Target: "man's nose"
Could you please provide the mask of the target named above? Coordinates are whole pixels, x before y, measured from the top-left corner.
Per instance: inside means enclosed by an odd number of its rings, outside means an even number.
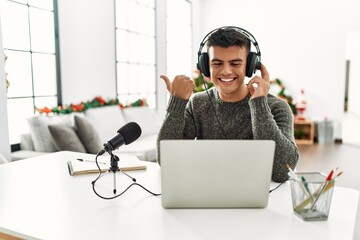
[[[232,73],[232,68],[230,64],[224,64],[223,67],[222,72],[221,70],[222,74],[228,74]]]

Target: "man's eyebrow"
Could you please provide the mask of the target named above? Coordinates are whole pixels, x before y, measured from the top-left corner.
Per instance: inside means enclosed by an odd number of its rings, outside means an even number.
[[[222,60],[218,59],[214,59],[216,58],[212,59],[211,63],[212,62],[224,62]]]
[[[243,62],[243,59],[234,59],[227,62],[233,63],[236,62]],[[214,58],[214,60],[213,58],[211,62],[225,62],[223,60],[217,59]]]
[[[236,59],[228,61],[231,63],[236,62],[243,62],[243,59]]]

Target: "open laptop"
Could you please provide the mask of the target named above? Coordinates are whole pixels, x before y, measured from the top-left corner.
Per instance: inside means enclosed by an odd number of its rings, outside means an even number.
[[[263,208],[267,206],[272,172],[275,146],[275,142],[271,140],[161,140],[160,145],[161,171],[162,199],[162,204],[164,208]]]

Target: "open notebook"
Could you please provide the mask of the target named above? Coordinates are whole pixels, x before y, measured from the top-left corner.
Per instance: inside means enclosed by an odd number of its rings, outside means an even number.
[[[271,140],[161,140],[160,145],[161,173],[162,195],[162,204],[164,208],[263,208],[267,206],[270,186],[275,146],[275,142]]]
[[[94,173],[98,173],[99,171],[94,159],[89,159],[91,158],[85,159],[80,158],[76,159],[68,160],[67,164],[70,175],[74,176],[84,174]],[[123,171],[146,170],[146,165],[140,160],[135,156],[121,156],[118,164],[119,168]],[[110,157],[98,157],[98,161],[101,172],[105,172],[109,170],[110,166]]]

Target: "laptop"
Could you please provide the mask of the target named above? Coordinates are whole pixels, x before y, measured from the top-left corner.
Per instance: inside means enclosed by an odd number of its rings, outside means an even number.
[[[271,140],[161,140],[160,145],[162,200],[162,206],[165,208],[265,208],[268,203],[275,147],[275,142]]]

